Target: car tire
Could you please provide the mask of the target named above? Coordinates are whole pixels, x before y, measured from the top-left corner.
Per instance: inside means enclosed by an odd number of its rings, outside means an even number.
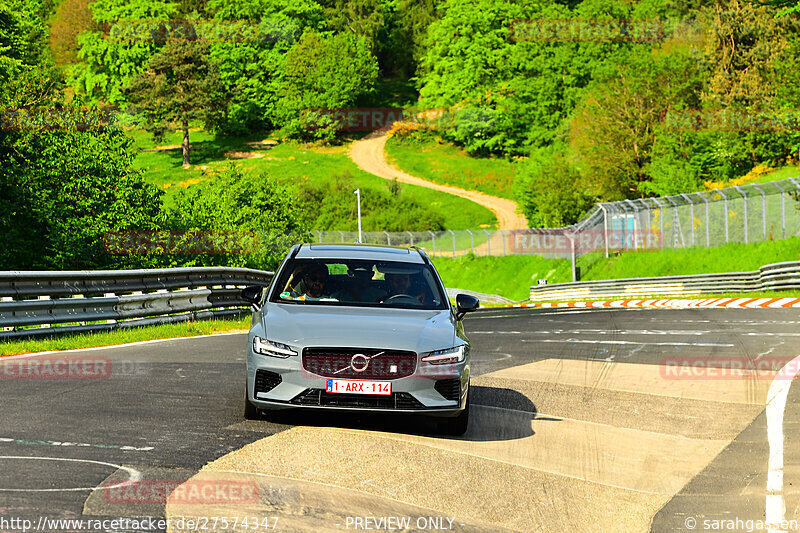
[[[439,427],[441,432],[446,435],[453,436],[461,436],[467,431],[469,422],[469,415],[470,405],[469,398],[467,398],[466,406],[464,410],[455,417],[445,419],[441,421]]]
[[[244,406],[244,418],[247,420],[257,420],[262,418],[260,410],[254,405],[249,401],[247,390],[245,391]]]

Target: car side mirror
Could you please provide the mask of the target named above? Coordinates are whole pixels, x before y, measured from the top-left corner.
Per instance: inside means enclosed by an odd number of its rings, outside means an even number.
[[[254,286],[249,286],[243,289],[240,294],[240,297],[251,304],[251,308],[255,311],[260,310],[260,303],[263,287],[258,285],[252,285]]]
[[[479,299],[473,296],[466,294],[458,294],[456,297],[456,319],[461,320],[466,313],[474,311],[478,309],[480,304]]]

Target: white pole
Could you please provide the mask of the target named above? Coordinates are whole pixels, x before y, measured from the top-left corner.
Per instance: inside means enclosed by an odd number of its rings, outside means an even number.
[[[356,189],[355,194],[357,195],[358,209],[358,243],[363,243],[362,232],[361,216],[360,195],[360,189]]]

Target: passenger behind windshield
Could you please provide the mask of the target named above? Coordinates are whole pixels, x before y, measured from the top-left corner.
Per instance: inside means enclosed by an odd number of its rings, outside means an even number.
[[[323,298],[325,286],[328,276],[328,269],[325,264],[316,263],[310,265],[303,276],[300,282],[294,288],[292,292],[292,296],[304,300],[313,301],[317,301]]]
[[[344,302],[375,303],[379,302],[387,296],[386,292],[377,287],[372,284],[372,280],[374,276],[374,271],[371,267],[359,265],[359,266],[348,266],[348,282],[344,287],[333,294],[332,298]]]

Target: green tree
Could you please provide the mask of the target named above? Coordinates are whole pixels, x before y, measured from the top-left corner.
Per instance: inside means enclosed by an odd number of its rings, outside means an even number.
[[[116,105],[125,104],[124,89],[135,75],[141,72],[149,60],[165,43],[160,33],[164,22],[176,15],[178,8],[177,3],[161,0],[95,0],[88,4],[94,21],[103,31],[99,29],[83,33],[78,36],[80,62],[69,73],[70,84],[90,102],[106,102]]]
[[[268,269],[275,269],[291,245],[309,240],[308,234],[302,219],[302,213],[291,191],[269,175],[252,176],[231,165],[212,181],[203,182],[198,186],[181,192],[176,198],[176,208],[171,217],[173,228],[188,230],[207,230],[255,235],[257,244],[254,253],[233,253],[218,255],[200,255],[183,258],[183,265],[222,265]]]
[[[255,130],[278,128],[282,119],[277,110],[277,94],[286,54],[305,31],[324,29],[326,22],[323,7],[312,0],[256,0],[245,2],[234,0],[209,0],[209,8],[214,14],[213,22],[222,25],[230,25],[232,31],[223,33],[226,37],[210,43],[209,59],[218,65],[222,81],[227,95],[227,116],[222,127],[226,132],[240,134]]]
[[[315,32],[307,32],[286,55],[278,96],[278,113],[287,132],[298,134],[311,131],[314,136],[328,138],[333,136],[338,126],[334,121],[326,119],[325,113],[319,114],[317,110],[331,110],[354,105],[358,98],[371,92],[378,77],[378,67],[376,59],[370,52],[365,39],[349,34],[326,35]]]
[[[390,8],[389,2],[385,0],[324,0],[320,3],[324,5],[329,29],[338,33],[347,32],[359,37],[363,37],[372,53],[376,53],[379,45],[378,40],[379,33],[386,23]]]
[[[7,98],[8,86],[14,78],[16,72],[18,72],[22,63],[20,56],[20,51],[22,40],[22,36],[19,27],[19,21],[11,9],[4,2],[4,0],[0,0],[0,105],[4,105]]]
[[[301,182],[296,187],[299,206],[309,228],[323,228],[332,230],[353,231],[357,230],[357,206],[353,192],[360,187],[362,202],[362,226],[364,231],[421,231],[432,230],[436,231],[445,229],[442,215],[428,206],[420,204],[403,194],[402,187],[395,181],[388,182],[386,188],[366,188],[356,184],[350,174],[346,173],[320,184]]]
[[[531,227],[559,227],[576,223],[582,214],[598,200],[588,192],[584,182],[584,177],[570,157],[565,146],[557,144],[552,146],[535,150],[531,155],[519,168],[519,176],[515,184],[516,193],[523,211]]]
[[[49,13],[46,3],[32,2],[7,5],[0,0],[0,103],[6,112],[0,119],[0,223],[3,230],[3,245],[0,249],[0,269],[79,269],[155,265],[150,258],[138,256],[113,256],[106,252],[103,238],[111,231],[158,228],[162,220],[160,192],[155,186],[147,185],[131,165],[136,154],[131,141],[122,129],[111,124],[100,114],[62,103],[61,84],[51,68],[50,59],[41,46],[45,41],[44,20]]]
[[[441,133],[447,138],[457,142],[473,153],[525,155],[532,147],[546,146],[563,134],[562,122],[568,117],[592,78],[610,64],[623,61],[628,51],[642,44],[620,40],[554,38],[542,32],[554,21],[606,20],[632,18],[632,6],[622,2],[583,1],[573,10],[562,4],[538,5],[520,0],[505,2],[494,0],[447,0],[441,7],[443,15],[428,28],[425,44],[426,52],[421,61],[418,77],[422,106],[426,108],[449,108],[456,119],[443,125]]]
[[[172,123],[178,123],[183,133],[182,151],[184,168],[190,166],[189,124],[193,121],[203,121],[208,130],[220,122],[224,113],[222,87],[216,66],[206,59],[206,44],[184,40],[170,40],[163,49],[150,59],[146,68],[131,81],[127,93],[136,110],[143,119],[143,127],[161,140]]]
[[[89,0],[62,0],[57,9],[50,31],[49,39],[50,47],[57,65],[65,67],[79,62],[78,54],[80,47],[78,40],[78,35],[86,31],[99,30],[95,26],[89,6]]]
[[[404,44],[411,43],[411,65],[415,68],[424,54],[428,28],[441,17],[443,0],[399,0],[398,7],[399,26],[404,40]],[[406,47],[406,56],[408,51]]]
[[[631,57],[628,63],[620,66],[609,76],[595,85],[578,107],[570,124],[570,146],[587,178],[588,193],[606,200],[620,200],[641,195],[643,184],[650,180],[649,169],[653,146],[662,130],[661,123],[668,109],[697,109],[703,78],[702,62],[698,51],[691,46],[680,49],[670,46],[665,53]]]
[[[157,229],[162,221],[160,191],[154,186],[145,183],[131,165],[136,154],[131,141],[121,128],[105,125],[93,118],[76,120],[70,116],[86,116],[77,109],[62,108],[48,112],[51,121],[59,116],[59,123],[39,127],[32,123],[18,131],[0,132],[0,224],[4,229],[3,246],[0,250],[0,269],[87,269],[154,265],[144,256],[111,256],[104,248],[104,238],[112,231]]]

